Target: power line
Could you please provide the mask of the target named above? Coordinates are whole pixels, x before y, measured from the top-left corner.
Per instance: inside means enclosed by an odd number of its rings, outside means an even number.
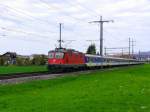
[[[37,42],[41,44],[41,43],[45,45],[45,44],[49,44],[47,43],[49,42],[40,40],[31,39],[23,38],[25,39],[21,38],[15,38],[17,40],[21,40],[31,42]],[[0,35],[0,37],[9,37],[9,35]],[[14,38],[13,36],[10,37]]]
[[[118,33],[117,31],[117,36],[115,36],[116,34],[114,35],[115,32],[113,32],[113,34],[108,31],[107,31],[105,28],[104,33],[107,33],[109,37],[113,39],[114,40],[115,38],[118,42],[123,41],[127,40],[125,39],[117,37],[121,35],[123,34],[119,34],[119,31]]]
[[[16,32],[23,33],[27,35],[32,35],[38,37],[36,36],[46,37],[50,37],[48,36],[43,36],[45,35],[41,36],[43,35],[39,35],[32,33],[26,32],[13,29],[8,29],[3,27],[0,29],[7,31]],[[50,44],[46,41],[47,42],[37,39],[39,40],[35,39],[37,40],[33,39],[29,38],[31,39],[23,38],[25,39],[17,38],[17,41],[19,39],[20,40],[34,42],[36,42],[44,44]],[[8,35],[2,34],[4,35],[0,35],[0,37],[9,37],[9,35]],[[11,37],[13,37],[12,35]],[[52,41],[52,40],[51,39],[51,41]]]
[[[31,39],[23,38],[25,39],[17,38],[17,41],[19,39],[20,40],[33,42],[45,43],[49,43],[47,42],[45,42],[41,40],[40,40],[35,39],[37,40],[33,39],[29,38]],[[1,35],[0,36],[1,37],[9,37],[9,35],[3,34]],[[6,28],[5,31],[8,31],[17,32],[10,29],[9,30],[7,29]],[[4,29],[0,28],[0,29],[4,30]],[[13,37],[12,35],[11,37]],[[21,33],[22,33],[22,32],[21,31]],[[25,32],[25,34],[26,34],[26,33]]]
[[[21,30],[13,29],[2,27],[0,27],[2,30],[15,32],[22,33],[24,34],[37,36],[44,37],[50,37],[48,36],[40,35],[34,34],[36,33],[26,32]]]
[[[81,23],[84,24],[88,25],[87,24],[86,22],[83,22],[83,19],[78,18],[73,16],[69,14],[64,15],[67,17],[71,17],[72,19],[76,20]],[[38,0],[42,3],[43,3],[49,8],[53,7],[54,8],[62,10],[60,9],[62,8],[60,8],[56,6],[52,6],[52,4],[50,7],[48,3],[43,0]],[[68,2],[66,3],[68,3],[72,5],[74,5]],[[84,20],[84,21],[85,21],[86,20]]]
[[[9,5],[0,4],[0,5],[12,10],[17,13],[21,14],[21,15],[29,17],[31,20],[37,20],[35,21],[39,20],[38,21],[46,23],[51,24],[49,21],[43,20],[39,18],[36,18],[28,14],[21,10],[19,10],[15,8],[8,6]]]
[[[98,23],[100,28],[100,55],[103,56],[103,25],[104,23],[113,22],[113,20],[104,20],[103,21],[102,16],[100,16],[100,20],[98,21],[92,21],[88,23]]]
[[[30,15],[25,13],[22,11],[15,8],[13,8],[7,5],[1,4],[0,5],[12,10],[16,11],[15,12],[25,16],[29,17],[28,20],[30,17],[30,20],[34,20],[38,21],[36,20],[40,21],[37,23],[41,22],[46,23],[48,23],[45,25],[50,24],[52,24],[50,22],[43,20],[39,18],[36,18]],[[50,31],[48,32],[55,33],[51,31]],[[42,23],[40,24],[44,25]],[[25,26],[22,24],[21,24],[21,25]],[[12,14],[12,16],[13,16],[13,15]],[[19,23],[19,25],[20,25],[20,24]],[[55,25],[55,27],[56,27],[56,26]]]
[[[97,17],[97,15],[100,15],[98,13],[91,9],[80,3],[76,1],[75,0],[73,4],[73,2],[69,2],[68,0],[64,0],[69,4],[75,6],[77,4],[79,6],[83,9],[85,9],[87,12],[87,10],[91,12],[91,14],[89,14],[89,15]],[[75,2],[76,4],[74,4]],[[95,14],[94,15],[94,13],[95,13]]]
[[[115,47],[113,48],[105,48],[108,49],[128,49],[128,47]]]
[[[75,40],[64,40],[64,42],[69,42],[65,44],[67,45],[64,45],[66,49],[70,43],[71,44],[73,41],[77,41]]]
[[[98,40],[85,40],[92,43],[90,44],[94,44],[94,42],[100,41]]]
[[[8,35],[3,34],[1,35],[0,36],[1,37],[6,37]]]
[[[49,8],[53,7],[54,8],[62,10],[58,7],[54,6],[51,5],[50,7],[48,3],[43,0],[38,0],[42,3],[43,3]],[[74,17],[70,15],[68,16],[67,14],[68,18],[69,16],[74,19],[79,21],[83,21],[81,19]]]
[[[107,52],[107,51],[120,50],[121,50],[122,54],[123,57],[124,51],[126,49],[130,49],[127,47],[117,47],[109,48],[105,47],[104,50],[105,48],[105,55],[109,54]]]

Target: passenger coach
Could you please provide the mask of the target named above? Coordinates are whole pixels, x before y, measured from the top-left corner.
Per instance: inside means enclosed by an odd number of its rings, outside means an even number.
[[[141,64],[141,62],[134,59],[119,58],[113,57],[100,56],[96,55],[85,54],[85,60],[86,66],[91,67],[96,67],[101,66],[105,67],[110,66],[120,66],[123,65],[121,66],[128,65]]]

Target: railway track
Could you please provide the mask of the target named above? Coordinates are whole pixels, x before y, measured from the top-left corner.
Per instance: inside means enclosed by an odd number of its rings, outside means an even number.
[[[39,76],[50,75],[55,74],[59,74],[72,73],[76,73],[89,71],[93,71],[94,69],[93,69],[89,70],[91,69],[88,69],[84,70],[77,70],[63,71],[52,71],[38,72],[23,73],[19,73],[7,74],[1,74],[0,76],[0,80],[4,80],[16,78],[28,77]],[[97,69],[95,69],[95,70],[99,70]]]
[[[71,75],[73,74],[75,75],[83,73],[88,73],[99,70],[112,70],[120,68],[121,67],[113,67],[111,68],[94,69],[80,70],[64,71],[49,71],[41,72],[25,73],[21,73],[9,74],[1,75],[0,78],[0,84],[5,84],[14,83],[25,82],[29,80],[30,82],[30,80],[45,79],[49,79],[53,78],[67,75]],[[123,66],[126,67],[128,66]],[[136,66],[135,64],[134,66]]]
[[[13,84],[25,82],[33,80],[41,80],[50,79],[54,78],[69,75],[67,76],[72,75],[77,75],[79,74],[92,72],[94,70],[88,70],[86,71],[74,71],[70,72],[72,71],[66,72],[45,72],[29,73],[21,73],[8,75],[4,76],[0,76],[0,84]]]
[[[74,71],[45,71],[43,72],[32,72],[20,73],[6,74],[1,74],[0,76],[0,80],[10,79],[15,78],[25,77],[34,76],[38,76],[47,75],[54,74],[65,73],[76,72]]]
[[[84,69],[86,70],[67,70],[63,71],[61,70],[57,71],[59,70],[54,71],[50,71],[38,72],[33,72],[19,73],[5,74],[1,74],[0,76],[0,80],[3,80],[17,78],[25,77],[40,76],[46,75],[57,74],[71,73],[78,72],[89,71],[89,69]]]
[[[50,72],[34,72],[30,73],[19,73],[7,74],[3,74],[0,76],[0,80],[10,79],[15,78],[25,77],[32,76],[36,76],[43,75],[50,74]]]
[[[0,84],[13,84],[25,82],[33,80],[44,79],[50,79],[58,77],[64,76],[68,75],[66,76],[75,75],[79,75],[83,74],[88,73],[99,70],[108,70],[108,68],[106,69],[93,69],[79,70],[63,71],[55,71],[49,72],[51,71],[42,72],[26,73],[21,73],[11,74],[7,74],[0,76]]]

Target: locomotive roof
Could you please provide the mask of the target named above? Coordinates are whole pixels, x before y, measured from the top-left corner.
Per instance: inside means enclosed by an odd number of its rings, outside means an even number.
[[[79,53],[83,53],[78,51],[77,51],[73,49],[69,49],[61,48],[57,48],[54,50],[48,52],[68,52]]]

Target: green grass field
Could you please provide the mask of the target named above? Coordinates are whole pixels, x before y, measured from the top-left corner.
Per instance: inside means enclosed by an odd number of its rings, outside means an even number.
[[[150,65],[142,65],[138,66],[122,68],[118,68],[113,70],[105,71],[99,71],[83,75],[73,76],[67,76],[55,79],[42,81],[35,81],[21,84],[0,86],[0,112],[150,112]]]
[[[13,73],[25,73],[34,72],[47,71],[47,67],[45,66],[0,66],[0,75],[5,75],[3,74],[11,75]]]

